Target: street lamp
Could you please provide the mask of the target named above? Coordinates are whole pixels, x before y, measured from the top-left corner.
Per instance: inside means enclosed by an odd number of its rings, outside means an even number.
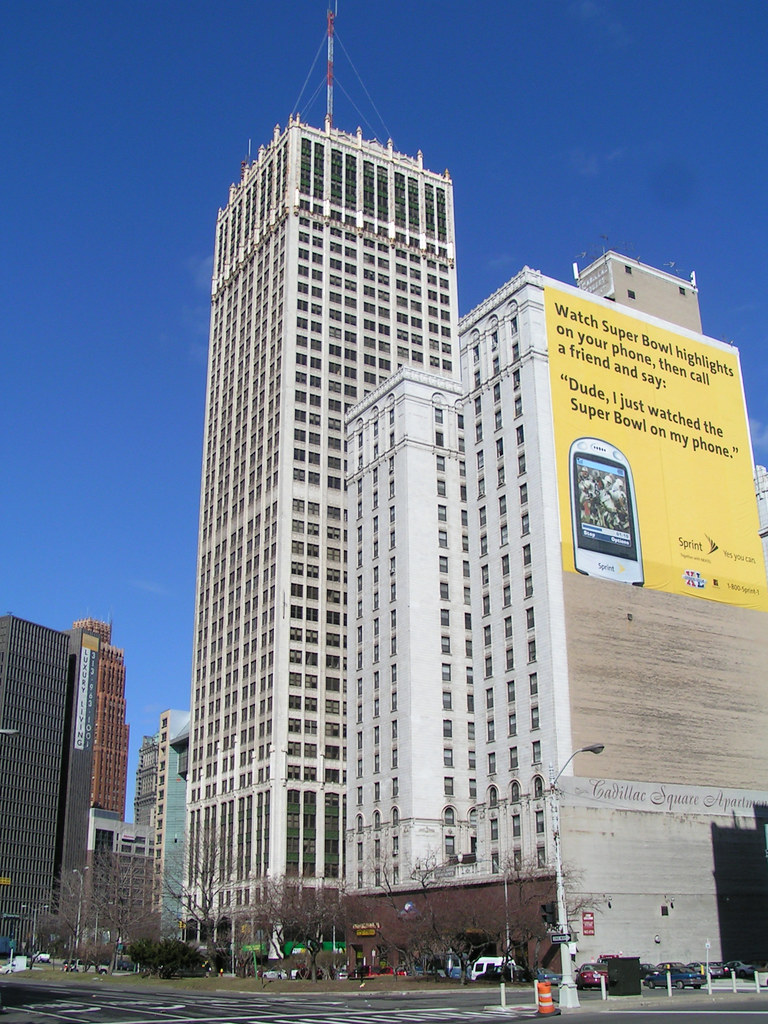
[[[0,729],[0,736],[7,737],[11,737],[19,735],[19,728],[12,728],[4,727]],[[11,915],[4,911],[0,913],[0,921],[7,919],[19,919],[19,915]],[[3,881],[4,885],[9,885],[11,880],[9,877],[5,877],[7,872],[3,871]],[[12,939],[11,948],[11,952],[9,955],[9,964],[13,957],[15,947]],[[5,898],[2,903],[5,905]]]
[[[569,935],[567,946],[570,939],[562,865],[561,843],[559,813],[559,797],[557,787],[557,782],[572,760],[580,753],[587,752],[599,755],[604,749],[604,744],[597,743],[585,746],[574,751],[555,775],[554,765],[549,764],[551,813],[555,855],[558,932]],[[569,948],[561,959],[562,978],[559,990],[559,1003],[561,1008],[579,1008],[578,995],[573,976],[573,966]]]
[[[30,908],[27,904],[22,904],[20,909],[25,910],[32,909],[32,927],[31,950],[33,957],[38,950],[37,931],[38,912],[42,910],[44,912],[50,908],[48,904],[43,905],[35,904]]]

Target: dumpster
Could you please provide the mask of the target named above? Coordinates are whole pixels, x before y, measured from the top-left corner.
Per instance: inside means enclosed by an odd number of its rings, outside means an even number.
[[[614,957],[607,961],[608,973],[608,994],[612,996],[620,996],[641,995],[640,961],[639,957]]]

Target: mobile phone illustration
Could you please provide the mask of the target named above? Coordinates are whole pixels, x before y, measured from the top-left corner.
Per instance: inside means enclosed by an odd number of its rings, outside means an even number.
[[[622,452],[607,442],[596,438],[583,437],[575,440],[570,447],[570,488],[575,570],[584,574],[642,586],[644,579],[634,485],[629,462]]]

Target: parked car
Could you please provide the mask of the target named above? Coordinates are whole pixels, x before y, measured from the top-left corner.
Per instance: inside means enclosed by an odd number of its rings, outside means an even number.
[[[260,977],[264,980],[286,980],[288,977],[287,971],[280,969],[267,969],[260,972]]]
[[[562,975],[548,969],[543,968],[539,968],[536,973],[536,980],[540,982],[548,982],[553,985],[559,985],[562,979]]]
[[[731,974],[735,974],[737,978],[753,978],[756,970],[759,969],[754,965],[738,960],[727,961],[725,965],[730,970]]]
[[[640,970],[641,979],[645,977],[648,974],[655,972],[656,968],[653,964],[641,962],[639,966]]]
[[[708,970],[712,979],[717,980],[730,978],[731,974],[730,968],[721,962],[712,961],[708,964],[701,962],[692,962],[687,965],[690,969],[699,972],[705,977]]]
[[[657,964],[654,970],[659,972],[676,971],[674,970],[686,971],[689,969],[688,965],[681,962],[662,962]]]
[[[51,963],[51,957],[50,953],[41,951],[33,955],[32,962],[43,963]]]
[[[594,962],[583,964],[576,973],[575,977],[575,981],[577,989],[583,989],[593,987],[600,987],[601,983],[601,977],[605,978],[607,984],[608,969],[606,964]]]
[[[687,987],[698,989],[702,987],[704,980],[700,973],[683,966],[681,969],[674,968],[669,971],[665,968],[649,974],[643,979],[643,983],[649,988],[666,987],[668,974],[673,987],[680,989]]]

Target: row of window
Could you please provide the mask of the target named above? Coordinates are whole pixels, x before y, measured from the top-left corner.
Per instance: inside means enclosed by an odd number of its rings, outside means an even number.
[[[394,170],[390,164],[378,164],[332,146],[329,153],[326,143],[303,138],[301,144],[299,188],[302,193],[315,199],[328,200],[331,204],[374,217],[381,221],[417,232],[422,228],[426,233],[443,241],[447,239],[447,197],[446,190],[427,181],[421,175],[415,176]]]

